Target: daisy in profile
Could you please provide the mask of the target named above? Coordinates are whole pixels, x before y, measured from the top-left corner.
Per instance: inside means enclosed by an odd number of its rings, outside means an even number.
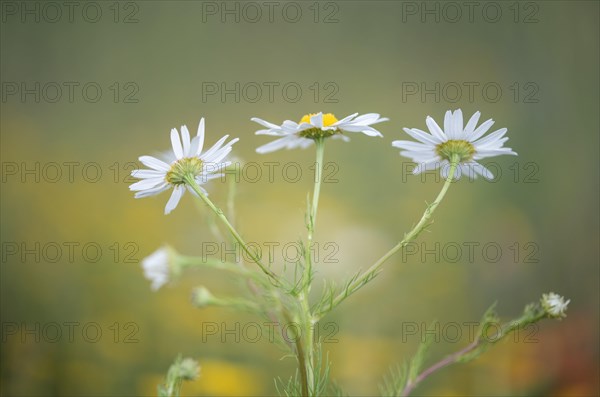
[[[141,265],[146,278],[151,281],[151,288],[154,292],[159,289],[169,281],[174,271],[174,253],[170,248],[165,246],[160,248],[150,255],[142,260]]]
[[[392,146],[403,149],[400,154],[409,158],[418,165],[412,173],[416,174],[441,168],[442,177],[447,178],[451,162],[458,162],[453,178],[458,179],[463,174],[474,180],[479,174],[487,179],[493,179],[493,174],[485,167],[477,162],[477,160],[500,155],[517,155],[512,149],[502,146],[508,139],[505,135],[508,129],[502,128],[483,137],[495,122],[490,119],[477,126],[480,116],[480,111],[476,112],[464,126],[462,111],[459,109],[453,112],[446,111],[443,130],[429,115],[425,120],[430,133],[415,128],[409,129],[404,127],[404,131],[419,142],[399,140],[392,142]]]
[[[187,187],[192,194],[196,194],[187,183],[186,178],[193,178],[204,194],[209,195],[201,185],[212,179],[224,176],[221,171],[230,165],[230,161],[223,161],[231,151],[233,144],[238,141],[238,137],[224,144],[229,135],[224,136],[209,149],[203,152],[205,124],[203,117],[200,121],[196,137],[190,140],[190,134],[186,126],[181,126],[181,136],[175,127],[171,131],[171,137],[172,150],[162,155],[163,160],[152,156],[143,156],[139,157],[140,162],[151,169],[134,170],[130,175],[141,180],[131,185],[129,190],[136,191],[135,198],[141,198],[155,195],[172,188],[173,192],[165,207],[165,214],[169,214],[178,204]]]
[[[343,132],[360,132],[368,136],[382,136],[382,134],[370,125],[389,120],[375,113],[370,113],[359,116],[357,112],[340,120],[338,120],[332,113],[319,113],[303,115],[299,123],[289,120],[284,121],[281,125],[277,125],[258,118],[252,118],[251,120],[264,126],[267,129],[258,130],[255,135],[268,135],[280,138],[256,149],[257,152],[262,154],[272,152],[281,149],[307,148],[317,140],[321,140],[325,138],[341,139],[348,142],[349,138]]]

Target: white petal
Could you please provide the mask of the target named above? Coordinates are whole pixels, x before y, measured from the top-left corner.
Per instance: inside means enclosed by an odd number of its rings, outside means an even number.
[[[142,169],[140,170],[134,170],[131,172],[131,176],[135,178],[141,179],[154,178],[163,177],[166,175],[165,172],[161,171],[151,170]]]
[[[379,118],[381,115],[374,113],[369,114],[362,115],[351,121],[341,121],[334,124],[338,128],[344,131],[355,132],[361,132],[369,136],[383,136],[380,132],[374,128],[369,126],[375,124],[389,120],[386,118]]]
[[[519,155],[515,152],[511,150],[513,149],[507,148],[500,148],[502,149],[481,150],[477,150],[474,156],[472,157],[476,160],[479,160],[484,158],[502,155]]]
[[[398,140],[392,142],[392,146],[413,151],[429,151],[433,149],[431,145],[424,144],[411,141]]]
[[[311,124],[317,128],[321,129],[322,127],[323,129],[323,113],[321,112],[318,113],[310,117],[310,124]]]
[[[174,154],[172,149],[169,149],[158,154],[156,157],[162,161],[168,164],[171,164],[178,159],[176,157]]]
[[[350,120],[358,115],[360,113],[354,113],[342,119],[337,121],[336,123],[332,124],[332,126],[338,126],[342,124],[344,124]]]
[[[239,141],[239,138],[234,138],[226,144],[216,150],[205,153],[202,157],[203,161],[210,162],[220,162],[227,154],[231,152],[232,148],[232,145]]]
[[[200,141],[198,136],[197,136],[193,138],[192,137],[189,150],[189,154],[188,157],[198,157],[198,155],[202,151],[198,149],[200,145]]]
[[[300,130],[311,128],[314,126],[309,123],[303,123],[299,124],[293,121],[289,120],[285,120],[281,126],[282,127],[280,127],[283,132],[290,133],[294,133]]]
[[[441,166],[441,162],[440,160],[436,158],[437,159],[432,159],[428,161],[418,163],[413,172],[414,175],[417,175],[423,172],[434,170]]]
[[[134,196],[136,199],[156,195],[170,188],[169,184],[165,182],[165,183],[162,184],[151,189],[149,189],[137,192]]]
[[[455,139],[464,139],[463,134],[463,117],[461,109],[459,109],[454,112],[453,119],[453,124],[452,122],[454,134]]]
[[[257,148],[256,152],[260,154],[264,154],[272,152],[283,148],[287,146],[292,140],[297,139],[291,136],[287,136],[268,143]]]
[[[342,134],[337,134],[333,136],[332,135],[332,139],[337,139],[341,140],[345,142],[349,142],[350,140],[350,138]]]
[[[436,145],[443,142],[438,139],[432,135],[420,130],[413,128],[414,129],[403,128],[404,131],[409,135],[415,139],[423,143],[432,145]]]
[[[224,178],[225,174],[223,173],[212,173],[208,174],[202,174],[195,179],[201,181],[202,184],[214,179],[217,179]],[[216,167],[219,168],[226,168],[226,166],[224,167]]]
[[[452,111],[448,110],[445,114],[444,121],[444,131],[450,140],[455,139],[454,135],[453,124],[453,116]]]
[[[471,162],[472,167],[475,172],[483,176],[485,179],[492,180],[494,177],[493,173],[489,171],[486,167],[479,163],[475,162]]]
[[[481,139],[477,141],[474,141],[473,144],[477,147],[482,147],[488,144],[490,144],[497,140],[501,139],[506,133],[507,132],[507,128],[502,128],[498,130]]]
[[[174,187],[172,194],[166,205],[165,210],[165,215],[169,214],[170,212],[176,208],[184,192],[184,189],[182,185],[179,185]]]
[[[365,114],[358,117],[352,121],[353,124],[368,125],[374,124],[390,120],[387,118],[380,118],[380,114],[374,113],[367,113],[369,114]]]
[[[211,163],[220,163],[232,150],[231,146],[226,146],[215,153],[208,162]]]
[[[164,178],[162,177],[158,177],[160,178],[154,178],[144,179],[134,183],[128,187],[132,191],[139,191],[153,188],[158,185],[164,183]]]
[[[288,145],[288,149],[293,149],[298,147],[302,149],[305,149],[311,146],[314,142],[315,141],[311,139],[301,138],[297,141],[294,141],[292,144]]]
[[[204,160],[208,158],[213,154],[219,149],[220,149],[222,145],[229,136],[230,135],[225,135],[218,141],[209,149],[201,155],[200,154],[200,158]]]
[[[183,157],[187,157],[191,156],[191,153],[189,152],[191,143],[190,134],[188,129],[187,126],[183,125],[182,127],[181,125],[181,137],[183,148]]]
[[[230,161],[224,161],[226,162],[214,163],[205,163],[204,162],[203,167],[201,172],[207,174],[221,171],[225,168],[231,165],[233,163]]]
[[[292,137],[286,147],[286,149],[290,149],[288,150],[299,148],[304,149],[310,147],[314,142],[314,140],[306,138],[295,136],[297,137]]]
[[[487,120],[478,127],[468,138],[470,142],[473,142],[479,138],[487,132],[495,122],[491,119],[490,119],[488,120]]]
[[[465,139],[468,139],[475,129],[481,114],[478,110],[469,120],[467,124],[464,129]]]
[[[473,167],[472,163],[460,163],[458,166],[462,175],[466,175],[469,179],[473,180],[477,178],[477,175]]]
[[[502,137],[504,138],[497,139],[490,142],[486,143],[483,145],[478,144],[477,142],[473,143],[473,145],[476,149],[477,150],[490,150],[499,149],[503,148],[503,144],[510,138],[506,137]]]
[[[193,152],[192,153],[197,156],[200,155],[201,152],[203,148],[205,136],[205,120],[203,116],[200,120],[198,128],[197,135],[195,139],[197,140],[197,146]]]
[[[170,167],[168,164],[154,157],[150,156],[142,156],[138,158],[140,162],[150,168],[159,171],[169,171]]]
[[[156,274],[152,276],[151,281],[151,288],[153,291],[157,291],[159,289],[165,284],[168,282],[168,277],[164,275],[160,274]]]
[[[174,127],[171,131],[171,140],[173,151],[177,159],[181,159],[183,156],[183,150],[178,132]]]
[[[418,163],[424,162],[428,162],[432,160],[439,160],[439,156],[432,151],[427,152],[425,151],[410,151],[406,150],[400,152],[400,155],[410,158],[415,162]]]
[[[383,136],[379,131],[374,128],[368,126],[364,126],[358,131],[368,136],[374,136],[383,137]]]
[[[257,130],[254,135],[260,135],[279,136],[284,136],[290,134],[290,132],[283,131],[282,129],[278,128],[278,130],[265,129],[261,130]]]
[[[427,116],[426,121],[428,128],[432,135],[434,136],[442,142],[444,142],[448,140],[448,138],[435,121],[431,116]]]
[[[250,119],[253,121],[262,125],[270,129],[278,129],[281,127],[272,123],[271,123],[259,118],[254,117]]]
[[[145,277],[152,282],[151,287],[153,290],[157,290],[163,285],[168,282],[169,276],[169,255],[166,249],[162,248],[142,260],[142,266]]]

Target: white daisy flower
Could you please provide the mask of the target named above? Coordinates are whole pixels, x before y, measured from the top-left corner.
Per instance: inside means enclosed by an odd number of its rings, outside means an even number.
[[[549,317],[556,318],[566,318],[566,313],[567,307],[571,300],[566,300],[561,296],[552,292],[547,294],[543,294],[541,301],[542,308],[544,309]]]
[[[141,198],[155,195],[173,187],[173,192],[165,207],[165,214],[169,214],[178,204],[186,188],[186,178],[193,177],[204,194],[209,195],[201,185],[212,179],[223,177],[222,170],[230,165],[230,161],[223,161],[232,149],[232,145],[237,142],[238,138],[233,139],[224,145],[229,135],[224,136],[209,149],[202,153],[204,142],[205,121],[203,117],[200,121],[196,137],[190,140],[190,134],[186,126],[181,126],[181,138],[176,128],[171,129],[171,136],[172,151],[163,154],[161,159],[151,156],[141,156],[138,160],[151,169],[135,170],[130,175],[141,180],[131,185],[129,190],[136,191],[135,198]],[[188,189],[192,194],[196,193],[187,185]]]
[[[379,114],[373,113],[366,114],[359,116],[357,112],[340,120],[338,120],[333,114],[320,112],[315,114],[308,114],[303,116],[299,123],[289,120],[284,121],[281,125],[277,125],[258,118],[250,119],[268,128],[266,129],[258,130],[255,135],[267,135],[279,137],[280,138],[256,149],[257,152],[262,154],[272,152],[283,148],[290,149],[300,148],[304,149],[313,144],[316,139],[321,139],[331,137],[334,139],[350,140],[347,136],[343,135],[344,132],[361,132],[369,136],[383,136],[380,132],[370,126],[371,125],[389,120],[388,118],[381,118]]]
[[[454,112],[446,111],[443,130],[429,115],[425,120],[430,133],[414,128],[404,128],[404,131],[419,142],[399,140],[392,142],[392,146],[403,149],[400,154],[410,158],[418,164],[413,173],[418,174],[424,171],[434,170],[440,167],[442,176],[447,178],[450,167],[450,160],[454,155],[459,162],[454,175],[455,180],[463,174],[474,180],[479,174],[487,179],[493,179],[493,174],[485,167],[477,162],[477,160],[500,155],[518,155],[513,150],[502,145],[509,139],[505,135],[508,129],[502,128],[484,137],[483,136],[493,125],[494,121],[490,119],[476,127],[480,117],[479,111],[474,114],[464,127],[462,111],[459,109]]]
[[[142,260],[141,264],[146,278],[151,281],[151,287],[155,292],[170,280],[171,270],[171,264],[172,258],[171,253],[168,248],[162,247],[147,257]]]

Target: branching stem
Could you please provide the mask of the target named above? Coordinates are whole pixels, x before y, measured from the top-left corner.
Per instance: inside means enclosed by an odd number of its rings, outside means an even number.
[[[383,264],[398,251],[403,248],[417,237],[426,227],[435,210],[441,202],[446,194],[453,180],[459,159],[454,156],[450,165],[448,176],[440,192],[434,201],[428,206],[417,225],[411,231],[405,235],[404,239],[392,248],[368,269],[354,280],[329,303],[329,305],[322,309],[316,317],[319,319],[338,305],[344,300],[358,290],[368,282],[372,280],[378,273]]]

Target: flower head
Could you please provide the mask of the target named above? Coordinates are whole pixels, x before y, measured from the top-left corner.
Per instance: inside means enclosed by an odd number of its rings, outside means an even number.
[[[158,396],[167,396],[178,395],[182,385],[182,381],[192,381],[198,377],[200,373],[200,366],[198,362],[191,358],[183,358],[179,355],[169,369],[164,383],[158,386]]]
[[[196,379],[200,372],[200,367],[197,361],[191,358],[183,358],[178,364],[176,368],[177,376],[179,378],[190,381]]]
[[[161,247],[149,256],[143,259],[141,263],[145,277],[151,281],[151,288],[155,291],[159,289],[169,281],[174,274],[178,273],[175,264],[175,253],[170,247]]]
[[[543,294],[541,301],[541,305],[544,310],[549,317],[554,318],[566,318],[566,313],[567,307],[571,300],[566,300],[561,296],[552,292],[547,294]]]
[[[343,132],[361,132],[369,136],[382,136],[382,134],[370,125],[389,120],[386,118],[381,118],[379,114],[373,113],[366,114],[359,116],[357,112],[340,120],[338,120],[332,113],[318,113],[305,115],[301,118],[299,123],[290,120],[286,120],[280,125],[273,124],[259,118],[250,119],[268,128],[266,129],[258,130],[255,135],[267,135],[279,137],[279,139],[259,147],[256,151],[261,154],[275,151],[284,148],[288,149],[305,148],[313,144],[315,140],[327,138],[340,139],[348,142],[349,138]]]
[[[217,302],[217,300],[209,290],[206,287],[202,286],[195,289],[192,294],[192,300],[194,304],[198,307],[204,307],[208,306]]]
[[[404,131],[419,142],[399,140],[392,142],[392,146],[403,149],[400,154],[410,158],[418,164],[413,173],[418,174],[424,171],[441,168],[442,176],[447,177],[451,158],[459,161],[454,176],[457,180],[462,174],[466,174],[469,178],[476,179],[478,174],[487,179],[493,179],[493,174],[485,167],[476,161],[489,157],[508,154],[517,155],[513,150],[502,145],[509,139],[505,135],[508,129],[502,128],[484,137],[483,136],[495,122],[490,119],[477,126],[480,116],[480,112],[475,113],[464,127],[462,111],[459,109],[453,112],[448,110],[445,115],[443,130],[429,115],[426,121],[430,133],[415,128],[409,129],[404,127]]]
[[[173,192],[165,207],[165,214],[170,213],[178,204],[186,188],[193,194],[195,194],[188,184],[187,179],[192,178],[197,183],[204,194],[208,194],[201,185],[212,179],[222,177],[221,171],[231,163],[223,160],[231,152],[233,144],[238,141],[238,137],[224,144],[229,135],[224,136],[209,149],[203,152],[205,124],[203,117],[200,121],[196,137],[190,140],[190,134],[186,126],[181,126],[181,136],[175,127],[171,131],[171,138],[172,150],[162,155],[163,159],[151,156],[141,156],[138,160],[151,169],[135,170],[130,175],[141,180],[131,185],[129,190],[136,191],[135,198],[140,198],[155,195],[173,187]]]

